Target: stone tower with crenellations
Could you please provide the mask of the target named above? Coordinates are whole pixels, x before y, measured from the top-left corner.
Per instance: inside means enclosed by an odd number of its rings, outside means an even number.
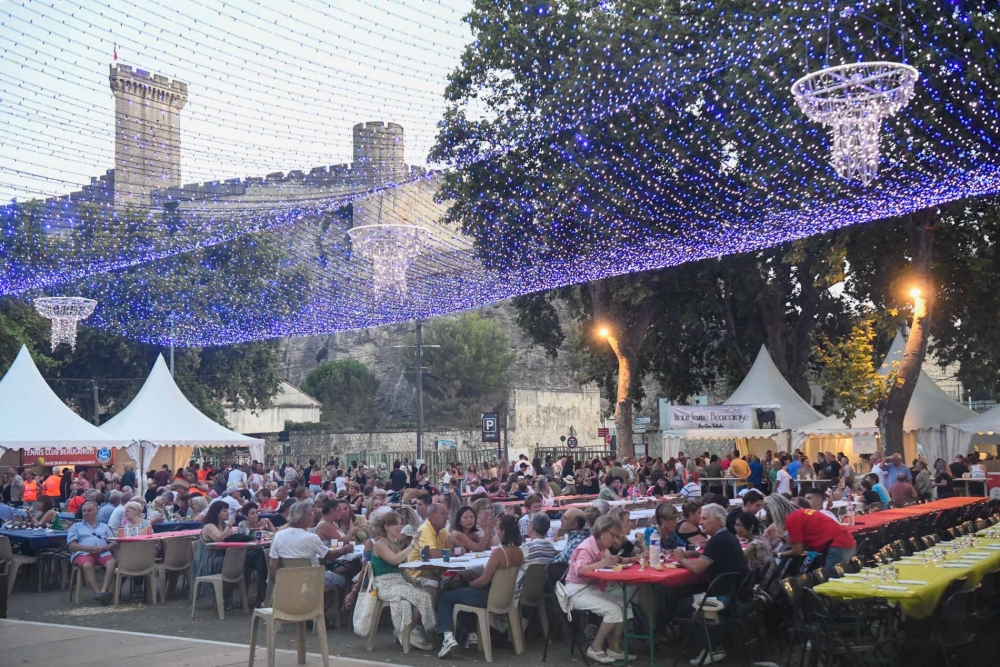
[[[153,205],[152,191],[181,186],[181,150],[180,113],[188,99],[188,84],[125,65],[110,65],[109,83],[115,97],[115,133],[114,207],[137,206],[141,207]]]
[[[353,154],[352,171],[371,174],[374,180],[383,182],[406,178],[410,168],[405,164],[404,153],[405,145],[404,128],[397,123],[368,122],[356,124],[353,128]]]

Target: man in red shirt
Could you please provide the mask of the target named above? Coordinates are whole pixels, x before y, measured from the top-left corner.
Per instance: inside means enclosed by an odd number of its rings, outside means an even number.
[[[822,552],[827,549],[825,566],[832,567],[838,563],[845,564],[856,554],[856,542],[847,528],[819,510],[813,509],[800,509],[788,515],[785,524],[789,539],[790,549],[780,553],[780,557],[784,558],[802,555],[807,551]]]

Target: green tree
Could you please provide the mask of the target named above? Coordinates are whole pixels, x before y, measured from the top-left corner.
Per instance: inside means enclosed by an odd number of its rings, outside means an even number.
[[[486,319],[475,313],[466,313],[457,318],[431,320],[427,325],[423,336],[424,392],[424,409],[426,422],[443,426],[465,427],[478,422],[481,413],[499,407],[507,396],[509,372],[515,356],[511,350],[509,338],[496,322]],[[406,376],[411,383],[416,382],[414,365],[407,365]]]
[[[323,404],[322,420],[332,428],[339,429],[371,429],[376,427],[380,421],[378,394],[379,381],[365,363],[352,359],[323,362],[308,373],[302,385],[303,391],[319,400]]]
[[[884,418],[891,388],[897,382],[898,362],[894,362],[894,367],[882,371],[874,345],[876,337],[876,317],[869,315],[854,324],[849,335],[841,341],[835,342],[821,334],[815,351],[817,362],[823,367],[818,379],[825,392],[823,405],[829,413],[836,414],[848,427],[859,413],[874,411],[878,413],[880,428],[885,422]]]

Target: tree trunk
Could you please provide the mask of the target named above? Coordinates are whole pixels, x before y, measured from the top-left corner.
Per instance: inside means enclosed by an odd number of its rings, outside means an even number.
[[[930,331],[930,321],[934,299],[931,278],[931,267],[933,252],[933,214],[924,213],[911,216],[913,223],[911,234],[913,249],[913,285],[920,289],[920,296],[914,298],[913,318],[902,361],[897,370],[896,380],[891,387],[887,397],[881,426],[884,438],[883,449],[886,456],[903,453],[903,429],[904,419],[925,357]]]
[[[632,359],[627,356],[618,353],[616,349],[616,354],[618,361],[617,397],[615,407],[615,418],[617,433],[617,456],[621,461],[634,455],[634,448],[632,428],[633,416],[633,407],[631,398],[632,368]],[[617,348],[617,344],[612,347]]]

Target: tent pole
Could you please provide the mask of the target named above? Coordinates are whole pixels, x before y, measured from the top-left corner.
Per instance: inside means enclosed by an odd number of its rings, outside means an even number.
[[[93,412],[93,422],[95,426],[100,426],[99,411],[99,390],[95,380],[92,377]]]

